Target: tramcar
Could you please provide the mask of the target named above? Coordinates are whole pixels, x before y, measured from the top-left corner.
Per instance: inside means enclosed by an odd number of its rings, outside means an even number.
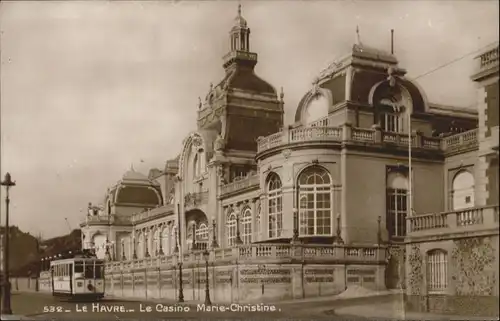
[[[99,300],[103,298],[105,291],[104,268],[104,261],[94,258],[76,257],[74,258],[61,259],[50,262],[52,292],[53,296],[64,297],[69,297],[73,299],[86,299]]]

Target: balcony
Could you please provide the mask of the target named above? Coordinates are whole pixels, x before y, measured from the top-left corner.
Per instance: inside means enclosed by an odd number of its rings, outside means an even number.
[[[450,136],[442,138],[442,148],[445,153],[449,153],[460,152],[465,150],[469,148],[478,148],[478,132],[477,128],[472,130]]]
[[[81,227],[89,225],[126,225],[131,224],[131,221],[129,217],[118,216],[116,215],[94,215],[90,216],[86,216],[85,220],[79,224]]]
[[[476,57],[476,69],[474,74],[471,78],[475,81],[479,81],[491,75],[491,74],[498,73],[499,67],[499,44],[497,43],[490,47],[485,49],[481,54]]]
[[[165,216],[174,212],[174,204],[168,204],[164,206],[151,209],[135,214],[132,217],[132,222],[135,224],[152,220],[161,217]]]
[[[408,218],[409,224],[409,237],[415,237],[439,235],[453,233],[466,233],[482,231],[490,229],[497,229],[498,234],[499,220],[499,205],[493,206],[486,206],[470,208],[451,212],[436,213],[417,215]]]
[[[284,130],[266,137],[260,137],[258,140],[258,154],[272,149],[302,143],[327,142],[348,143],[357,144],[388,145],[406,147],[410,144],[408,134],[404,133],[384,132],[379,127],[371,128],[356,128],[347,124],[341,127],[325,127],[321,126],[309,127],[302,127]],[[453,152],[458,152],[472,148],[477,148],[478,144],[477,135],[477,129],[444,138],[426,137],[419,133],[414,133],[411,138],[412,147],[427,150],[433,150],[446,153]],[[324,124],[325,120],[321,119],[318,124]]]
[[[270,264],[275,263],[297,262],[310,261],[311,263],[318,262],[344,263],[347,262],[354,264],[361,263],[377,263],[384,262],[386,258],[386,247],[374,245],[370,246],[326,245],[311,245],[271,244],[249,244],[230,248],[218,248],[209,250],[210,254],[210,261],[232,261],[253,263],[257,262]],[[173,255],[165,255],[121,262],[110,262],[106,263],[106,271],[117,271],[139,269],[151,267],[156,268],[163,265],[175,265],[178,254]],[[195,251],[182,254],[182,260],[184,264],[204,264],[204,260],[202,251]]]
[[[258,187],[260,183],[260,176],[258,175],[253,175],[237,181],[232,182],[222,186],[221,193],[221,195],[225,195],[240,191],[245,190],[249,188]]]

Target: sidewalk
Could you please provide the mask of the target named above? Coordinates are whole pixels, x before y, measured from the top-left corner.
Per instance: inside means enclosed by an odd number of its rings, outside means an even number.
[[[378,318],[388,320],[388,319],[399,320],[498,320],[498,318],[492,317],[462,316],[441,314],[429,313],[407,312],[404,309],[403,305],[399,302],[392,302],[392,303],[365,305],[361,305],[345,307],[327,310],[323,312],[328,315],[347,316],[353,316],[369,318]]]

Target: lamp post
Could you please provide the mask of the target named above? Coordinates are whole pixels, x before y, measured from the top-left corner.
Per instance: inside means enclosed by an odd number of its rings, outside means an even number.
[[[205,249],[203,253],[203,256],[205,260],[205,275],[206,273],[205,280],[205,305],[212,305],[210,298],[209,281],[209,253],[207,249]]]
[[[6,206],[6,213],[4,245],[3,271],[4,272],[3,299],[1,313],[4,314],[12,314],[11,303],[11,286],[9,278],[9,214],[9,205],[10,201],[9,196],[9,192],[10,188],[16,185],[11,179],[10,173],[6,173],[4,181],[1,182],[1,185],[6,187],[6,196],[5,200]]]

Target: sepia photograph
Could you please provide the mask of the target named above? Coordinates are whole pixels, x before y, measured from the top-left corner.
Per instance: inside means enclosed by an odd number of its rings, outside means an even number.
[[[20,1],[0,1],[0,320],[491,320],[499,320],[499,257],[499,0],[292,0]]]

